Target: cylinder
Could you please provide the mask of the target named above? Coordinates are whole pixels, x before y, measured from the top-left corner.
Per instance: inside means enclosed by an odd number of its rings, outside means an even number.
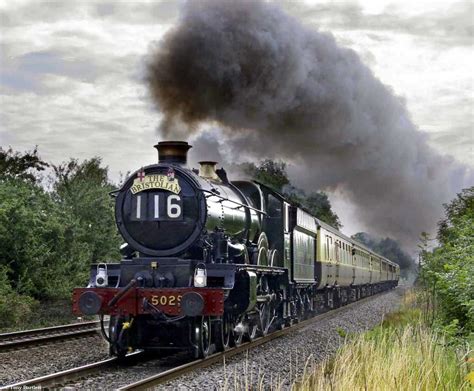
[[[158,163],[178,164],[183,166],[187,164],[187,156],[188,150],[193,147],[184,141],[163,141],[158,143],[154,146],[158,152]]]

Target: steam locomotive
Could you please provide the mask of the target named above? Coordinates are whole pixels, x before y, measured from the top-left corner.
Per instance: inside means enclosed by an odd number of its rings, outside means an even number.
[[[129,351],[137,349],[152,351],[186,350],[196,357],[205,357],[215,351],[223,350],[299,321],[324,310],[334,308],[397,285],[399,277],[399,266],[321,221],[268,187],[255,181],[230,181],[224,169],[216,169],[216,162],[201,161],[199,171],[186,168],[187,152],[192,147],[185,142],[167,141],[156,144],[160,163],[147,166],[132,174],[120,189],[115,192],[115,216],[118,229],[126,242],[121,249],[123,259],[118,263],[92,264],[89,285],[85,288],[76,288],[73,293],[73,312],[78,315],[110,315],[108,332],[102,322],[103,333],[109,344],[111,354],[122,357]]]

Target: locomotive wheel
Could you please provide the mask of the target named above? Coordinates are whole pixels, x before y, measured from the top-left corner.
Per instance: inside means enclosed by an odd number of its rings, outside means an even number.
[[[211,344],[211,324],[210,317],[198,317],[197,320],[197,342],[199,350],[199,355],[202,359],[209,355]]]
[[[301,314],[302,319],[308,319],[311,315],[313,312],[313,306],[311,298],[307,291],[305,292],[302,297],[303,301],[302,316]]]
[[[230,325],[230,346],[232,346],[237,347],[241,345],[243,341],[244,333],[239,333],[235,332],[235,328],[238,322],[238,319],[232,318],[229,317]]]
[[[246,339],[251,342],[257,338],[259,329],[259,324],[258,326],[257,322],[249,322],[247,334],[246,332]]]
[[[269,265],[273,267],[281,266],[280,265],[280,261],[279,254],[277,250],[273,249],[274,250],[269,250],[269,256],[268,254],[269,261]]]
[[[260,330],[262,335],[265,336],[268,334],[273,316],[272,311],[272,305],[269,303],[264,303],[260,306],[259,310],[260,326]]]
[[[234,333],[233,344],[235,347],[239,347],[242,344],[243,340],[243,334],[240,334]]]
[[[333,295],[334,304],[334,308],[338,308],[341,307],[342,303],[341,292],[339,288],[338,288],[334,290]]]
[[[261,266],[268,266],[268,240],[266,235],[263,231],[259,237],[256,251],[253,254],[252,260],[253,262],[251,263]]]
[[[109,322],[109,337],[110,341],[109,348],[109,354],[117,357],[121,359],[124,358],[128,351],[128,344],[129,334],[128,330],[123,329],[124,324],[127,320],[125,317],[111,316]]]
[[[273,306],[271,302],[264,302],[259,304],[258,305],[257,310],[259,314],[259,328],[260,332],[263,336],[267,335],[275,312]],[[262,276],[260,281],[259,292],[260,295],[270,295],[270,289],[268,283],[268,279],[264,276]]]
[[[259,266],[268,266],[268,250],[262,247],[258,251],[257,260],[256,264]]]
[[[230,345],[232,332],[233,329],[231,320],[228,314],[224,314],[224,315],[217,324],[215,328],[216,332],[216,349],[219,351],[224,351],[228,349]]]

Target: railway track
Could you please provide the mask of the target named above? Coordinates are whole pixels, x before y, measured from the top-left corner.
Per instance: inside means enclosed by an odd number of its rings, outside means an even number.
[[[204,359],[199,359],[168,369],[157,367],[157,371],[162,370],[155,375],[143,379],[117,388],[119,391],[132,390],[146,390],[156,387],[169,381],[201,368],[207,367],[213,364],[222,362],[224,358],[229,358],[236,355],[308,326],[325,318],[333,317],[349,308],[353,307],[387,293],[391,291],[386,292],[365,298],[358,301],[333,310],[328,311],[280,330],[241,345],[222,352],[216,353]],[[29,387],[33,386],[45,388],[51,388],[63,386],[102,372],[111,368],[119,368],[133,363],[143,359],[144,353],[139,351],[127,354],[125,362],[121,362],[115,357],[101,361],[52,374],[5,386],[0,390],[13,389],[18,389],[22,387]]]
[[[295,324],[289,327],[274,332],[266,336],[257,338],[254,341],[245,343],[237,347],[232,348],[226,351],[213,354],[205,359],[199,359],[171,369],[162,372],[144,379],[121,387],[117,389],[118,391],[143,390],[148,390],[163,384],[198,369],[204,368],[216,363],[222,362],[225,357],[226,359],[251,349],[298,330],[308,326],[311,324],[326,318],[334,316],[347,309],[360,304],[388,292],[387,291],[380,294],[374,295],[346,305],[336,309],[327,311],[321,314]]]
[[[34,329],[16,332],[0,334],[0,351],[11,350],[25,347],[29,347],[40,344],[55,341],[74,338],[87,336],[95,334],[100,328],[100,321],[91,321],[87,322],[76,323],[45,328]]]

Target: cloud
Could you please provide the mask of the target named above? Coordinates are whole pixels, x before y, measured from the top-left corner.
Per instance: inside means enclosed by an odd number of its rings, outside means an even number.
[[[83,158],[100,155],[110,167],[113,175],[156,161],[156,152],[152,147],[158,136],[155,130],[161,117],[153,108],[143,84],[143,60],[152,41],[161,39],[177,19],[181,1],[114,1],[50,2],[17,0],[0,3],[0,143],[23,151],[37,144],[43,157],[56,163],[71,157]],[[407,11],[408,6],[385,7],[375,13],[367,11],[365,3],[318,2],[315,6],[288,1],[284,6],[305,23],[322,30],[332,32],[338,41],[358,52],[379,78],[404,97],[416,123],[428,132],[430,144],[471,164],[473,140],[469,141],[469,131],[472,127],[472,49],[465,43],[473,33],[467,19],[472,13],[472,7],[462,3],[446,7],[438,2],[426,4],[415,12]],[[204,147],[209,140],[197,140],[191,153],[198,160],[211,157]],[[225,156],[232,156],[232,145],[219,145]]]
[[[117,179],[119,171],[127,171],[156,160],[156,152],[151,146],[156,142],[154,130],[160,115],[149,108],[146,91],[143,86],[141,71],[143,59],[152,36],[163,33],[168,26],[161,24],[126,23],[126,6],[113,7],[113,15],[104,7],[98,11],[93,3],[75,3],[54,7],[50,4],[26,3],[18,5],[11,3],[8,9],[2,9],[2,20],[8,19],[8,27],[2,24],[2,36],[0,65],[0,143],[22,150],[38,145],[41,155],[46,159],[57,163],[70,157],[87,158],[98,155],[103,157],[105,163],[111,166],[112,174]],[[150,8],[145,4],[139,9],[146,15]],[[149,22],[155,19],[157,15],[149,15]]]
[[[158,110],[166,114],[161,129],[169,137],[183,136],[183,132],[175,127],[177,122],[190,135],[196,135],[202,122],[218,123],[223,129],[222,136],[238,155],[249,154],[254,160],[264,157],[275,159],[281,158],[294,163],[293,180],[309,191],[321,189],[339,191],[354,203],[360,220],[380,234],[393,235],[409,246],[417,242],[420,231],[433,229],[441,215],[442,207],[465,184],[464,180],[474,180],[474,172],[450,158],[437,153],[428,146],[426,134],[419,132],[406,109],[404,100],[394,95],[392,89],[381,83],[353,50],[339,46],[331,35],[306,28],[279,8],[263,1],[236,3],[203,0],[198,3],[188,2],[179,23],[153,51],[148,64],[147,80]],[[207,142],[207,148],[220,148],[215,142]],[[206,136],[200,141],[215,141]]]
[[[450,5],[441,13],[439,9],[420,12],[413,15],[407,14],[401,7],[394,5],[388,6],[381,12],[376,14],[364,12],[363,3],[345,2],[326,3],[311,5],[289,1],[279,2],[291,13],[299,18],[308,22],[314,22],[320,25],[330,25],[332,29],[353,30],[370,30],[378,32],[403,33],[423,38],[428,42],[452,46],[471,46],[473,41],[474,27],[472,21],[472,17],[474,10],[474,4],[470,1],[457,2]]]
[[[9,27],[26,26],[39,21],[42,23],[56,23],[71,20],[89,20],[106,21],[110,20],[114,23],[121,23],[143,25],[172,23],[178,15],[179,1],[166,0],[157,2],[137,1],[118,1],[114,2],[106,1],[69,2],[53,1],[42,1],[38,2],[32,1],[12,2],[0,10],[0,18],[3,27]]]

